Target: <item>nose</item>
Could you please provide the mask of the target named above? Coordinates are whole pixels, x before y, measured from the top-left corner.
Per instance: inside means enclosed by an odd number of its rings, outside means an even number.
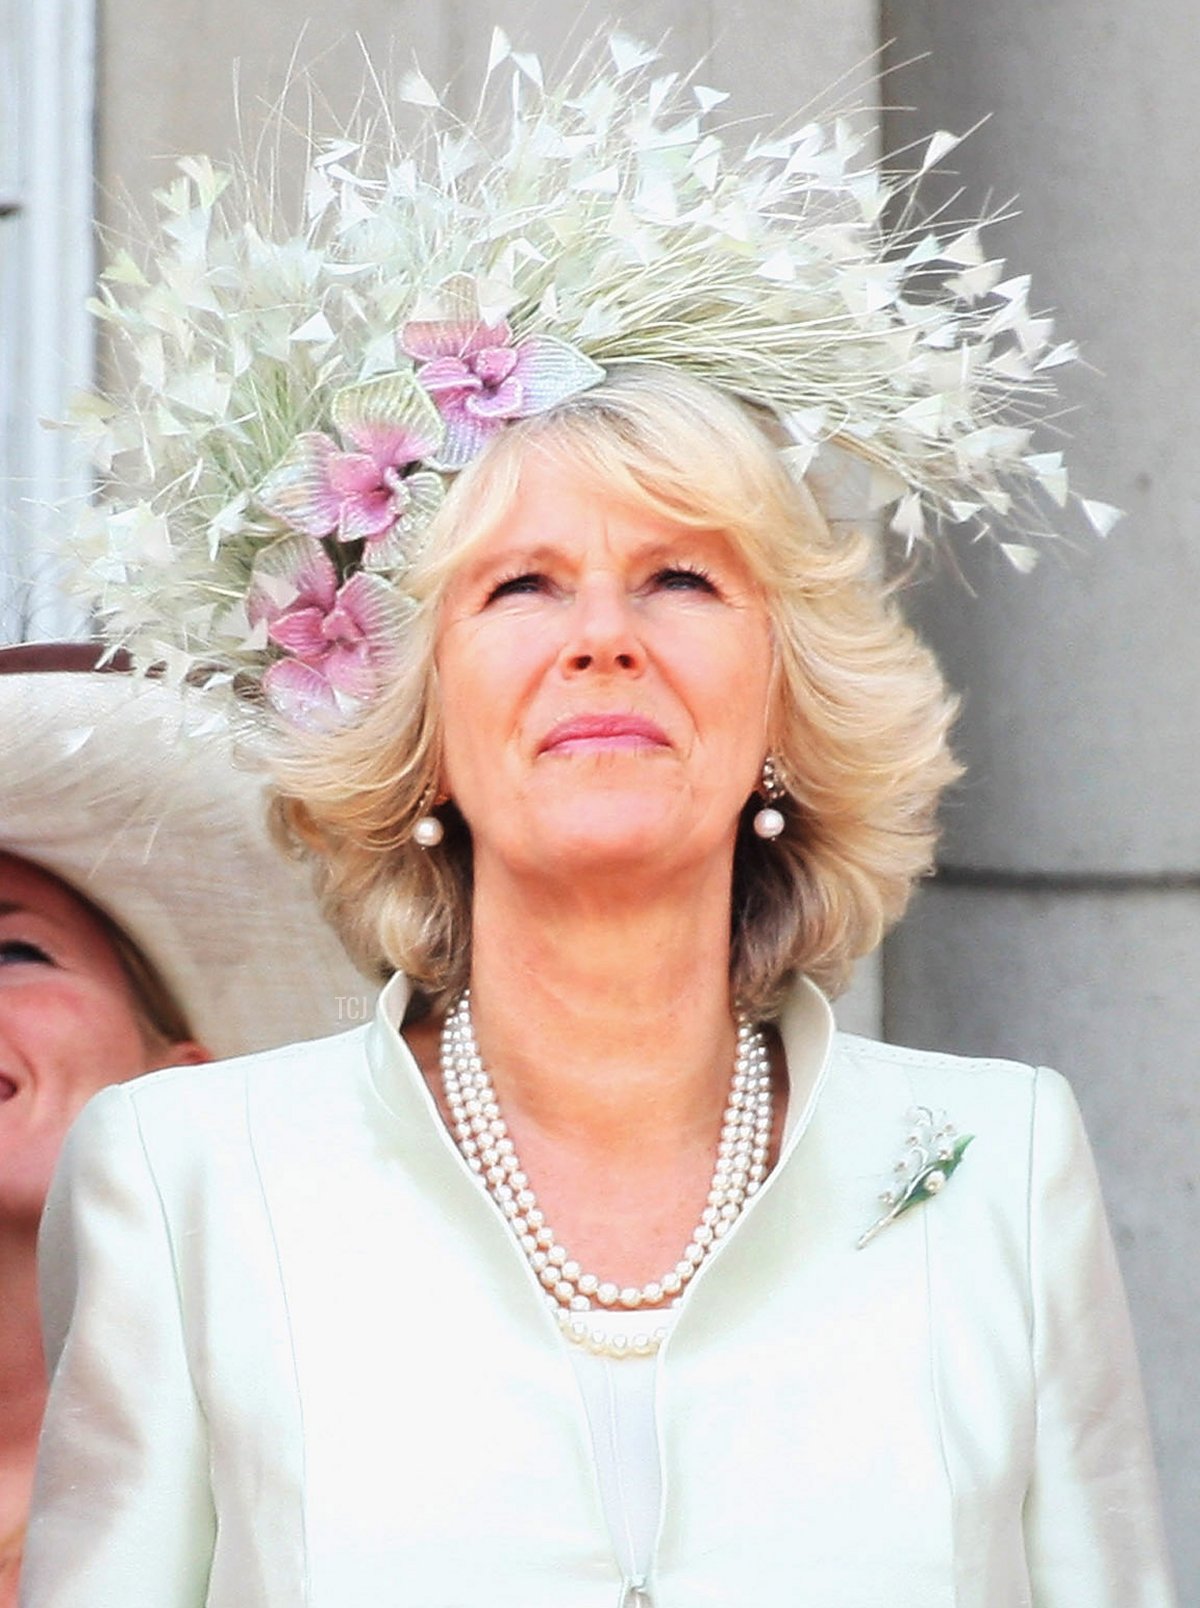
[[[580,583],[569,612],[568,634],[561,657],[562,668],[566,674],[620,672],[638,674],[644,666],[645,657],[636,614],[631,601],[617,577],[605,574],[588,577]]]

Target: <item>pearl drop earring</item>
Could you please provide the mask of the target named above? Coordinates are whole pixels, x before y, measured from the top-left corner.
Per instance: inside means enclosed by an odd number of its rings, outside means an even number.
[[[767,802],[754,815],[752,824],[755,834],[765,840],[774,840],[784,833],[786,824],[785,817],[773,802],[783,796],[784,789],[779,779],[778,769],[772,756],[768,756],[763,763],[760,789]]]
[[[438,818],[431,814],[424,814],[415,821],[411,835],[412,841],[423,849],[430,849],[439,845],[444,837],[444,826]]]
[[[435,787],[431,786],[422,800],[422,812],[414,823],[411,834],[411,840],[419,847],[426,850],[437,847],[444,839],[445,831],[443,823],[432,811],[439,800],[439,795]]]

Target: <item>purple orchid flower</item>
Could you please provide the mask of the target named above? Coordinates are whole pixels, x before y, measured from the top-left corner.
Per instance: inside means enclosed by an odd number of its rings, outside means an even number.
[[[432,398],[445,422],[445,434],[435,461],[444,470],[457,470],[467,465],[506,422],[539,414],[603,379],[604,370],[567,343],[547,334],[530,334],[516,341],[507,321],[486,322],[480,314],[476,287],[469,276],[456,275],[442,285],[438,295],[459,317],[411,321],[401,331],[400,347],[419,364],[415,379]]]
[[[272,705],[293,724],[307,730],[326,730],[343,723],[378,693],[394,660],[404,612],[396,593],[382,577],[360,571],[339,586],[336,567],[318,540],[297,534],[264,551],[257,562],[246,602],[251,626],[265,623],[268,640],[284,650],[285,657],[273,662],[264,673],[263,686]]]
[[[260,488],[257,497],[264,508],[294,530],[311,537],[364,542],[363,564],[366,569],[385,569],[401,565],[412,536],[427,523],[442,499],[443,485],[439,474],[416,467],[438,450],[444,427],[435,406],[408,374],[390,374],[338,392],[331,407],[332,420],[345,447],[324,432],[304,432]]]

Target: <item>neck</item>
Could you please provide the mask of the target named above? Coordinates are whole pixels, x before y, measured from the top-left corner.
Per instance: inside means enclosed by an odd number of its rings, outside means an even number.
[[[36,1285],[36,1225],[3,1223],[0,1227],[0,1551],[19,1535],[27,1513],[32,1484],[37,1438],[45,1403],[47,1384],[42,1349]],[[8,1559],[0,1558],[0,1604],[4,1599]]]
[[[727,1098],[736,1038],[728,980],[730,888],[728,870],[707,881],[633,901],[606,889],[546,897],[543,891],[503,878],[477,874],[473,924],[472,1006],[480,1048],[506,1112],[520,1113],[547,1135],[605,1151],[614,1159],[634,1148],[647,1160],[658,1142],[673,1148],[689,1136],[710,1139]]]
[[[0,1423],[0,1460],[14,1444],[36,1434],[46,1394],[46,1375],[42,1349],[36,1275],[36,1226],[4,1224],[0,1229]]]

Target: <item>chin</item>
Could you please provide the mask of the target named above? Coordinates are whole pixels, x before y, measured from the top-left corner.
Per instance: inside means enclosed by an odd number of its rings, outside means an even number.
[[[668,863],[688,859],[691,833],[669,801],[638,794],[631,797],[618,795],[586,800],[575,799],[569,806],[544,814],[533,837],[537,845],[537,862],[540,867],[580,876],[607,871],[629,873],[643,866],[648,873],[660,873]],[[695,845],[697,859],[704,853],[701,845]]]

